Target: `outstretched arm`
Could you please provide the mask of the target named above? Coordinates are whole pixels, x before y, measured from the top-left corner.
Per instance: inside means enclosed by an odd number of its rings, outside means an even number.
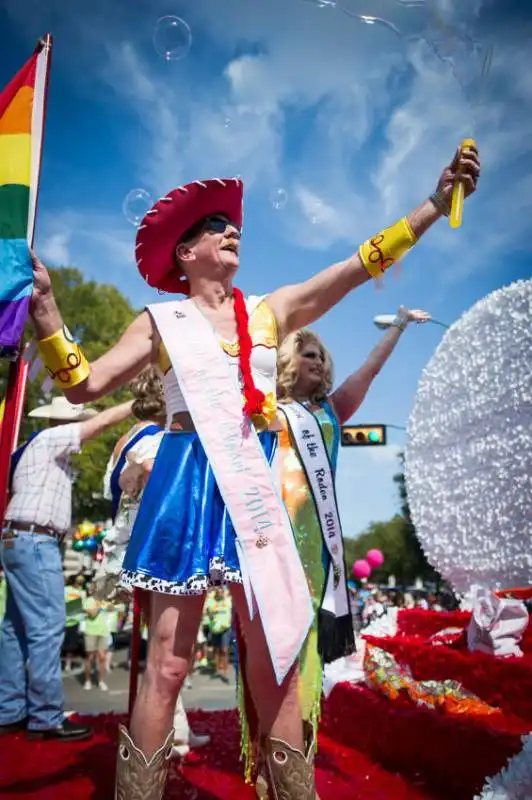
[[[462,152],[458,151],[452,162],[442,173],[435,194],[425,201],[401,222],[384,232],[388,237],[383,245],[378,235],[369,240],[355,253],[345,260],[329,267],[303,283],[283,287],[270,295],[268,302],[277,319],[282,337],[295,330],[309,325],[322,316],[354,289],[385,270],[410,249],[415,243],[450,207],[453,187],[457,176],[463,181],[466,197],[474,192],[480,171],[480,163],[476,149],[469,149]],[[386,250],[386,241],[391,243]]]
[[[410,322],[424,323],[430,320],[430,316],[424,311],[411,311],[401,307],[392,326],[373,349],[363,365],[346,379],[332,394],[330,399],[340,424],[344,424],[361,405],[372,383],[394,350],[402,333]]]
[[[98,436],[110,427],[120,423],[129,417],[132,413],[131,408],[134,401],[131,400],[118,405],[104,410],[92,418],[80,423],[80,441],[83,443]]]
[[[129,327],[113,348],[89,365],[90,370],[81,381],[71,377],[75,374],[67,368],[54,367],[60,375],[62,389],[69,400],[74,403],[78,403],[92,401],[113,391],[131,380],[150,363],[155,361],[158,343],[158,336],[149,313],[144,311]],[[59,332],[63,331],[64,324],[53,294],[50,278],[46,269],[33,253],[34,285],[30,310],[37,337],[41,345]],[[72,347],[75,362],[80,353],[75,343]],[[43,357],[47,367],[50,366]]]

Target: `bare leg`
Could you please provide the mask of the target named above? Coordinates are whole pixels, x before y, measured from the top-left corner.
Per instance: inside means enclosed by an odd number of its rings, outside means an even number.
[[[228,649],[229,648],[225,647],[220,648],[219,665],[219,671],[222,676],[227,677],[228,669]]]
[[[243,587],[235,584],[232,588],[233,601],[240,621],[242,631],[246,641],[247,662],[246,673],[258,716],[261,734],[280,739],[298,750],[303,752],[303,728],[297,687],[297,667],[293,667],[281,685],[277,685],[261,621],[257,613],[250,621]]]
[[[96,654],[91,652],[92,653],[86,653],[85,660],[85,680],[86,684],[92,683],[92,665]]]
[[[204,596],[176,597],[153,592],[151,600],[150,631],[147,665],[132,716],[130,727],[132,739],[148,759],[163,745],[171,729],[177,698],[188,671],[192,647],[195,642],[203,608]]]
[[[105,685],[104,680],[106,674],[107,664],[107,650],[102,652],[98,652],[97,656],[98,672],[98,679],[99,685]]]

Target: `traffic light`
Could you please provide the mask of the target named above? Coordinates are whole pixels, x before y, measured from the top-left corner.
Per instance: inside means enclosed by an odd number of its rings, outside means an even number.
[[[342,446],[373,446],[386,445],[386,426],[382,425],[342,425],[341,442]]]

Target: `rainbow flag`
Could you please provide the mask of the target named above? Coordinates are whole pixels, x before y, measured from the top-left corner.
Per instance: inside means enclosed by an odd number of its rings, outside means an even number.
[[[48,74],[52,39],[48,36],[39,42],[32,56],[0,94],[0,356],[13,360],[17,358],[23,330],[27,319],[32,287],[32,269],[29,247],[33,242],[43,136]]]

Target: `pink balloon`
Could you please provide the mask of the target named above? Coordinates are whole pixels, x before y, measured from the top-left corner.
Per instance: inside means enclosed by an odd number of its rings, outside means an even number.
[[[356,561],[353,565],[353,573],[356,578],[361,579],[368,578],[370,575],[372,570],[370,564],[365,560],[361,559]]]
[[[368,563],[371,567],[376,568],[380,567],[384,562],[384,556],[382,552],[378,549],[372,549],[366,554],[366,559]]]

